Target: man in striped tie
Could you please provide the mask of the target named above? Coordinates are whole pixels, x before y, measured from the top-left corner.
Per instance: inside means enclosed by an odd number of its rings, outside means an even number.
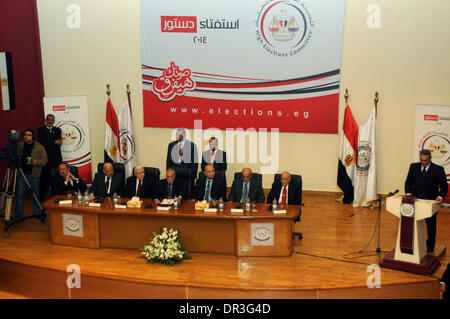
[[[156,180],[145,174],[145,168],[139,165],[134,168],[134,175],[127,178],[126,182],[125,193],[125,197],[131,197],[136,196],[142,198],[152,198],[155,194],[158,180]]]
[[[280,180],[275,181],[272,186],[271,190],[267,198],[267,203],[272,203],[274,199],[280,204],[286,205],[290,204],[299,205],[301,200],[300,193],[301,195],[300,185],[296,182],[291,179],[291,174],[286,171],[281,174]]]
[[[198,179],[195,189],[195,198],[200,201],[205,200],[209,202],[213,202],[222,198],[225,202],[226,198],[226,185],[224,179],[217,175],[215,175],[215,170],[213,165],[207,164],[203,172],[204,173],[202,177]]]

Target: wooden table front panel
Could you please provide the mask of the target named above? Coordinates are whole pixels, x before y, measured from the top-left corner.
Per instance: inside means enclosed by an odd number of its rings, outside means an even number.
[[[236,220],[236,256],[290,256],[292,253],[292,220],[263,219],[247,220]],[[251,223],[274,223],[274,242],[273,246],[255,246],[251,245]]]
[[[72,246],[90,248],[100,248],[98,218],[98,214],[84,213],[80,211],[72,211],[69,207],[66,211],[62,210],[48,209],[47,212],[49,215],[51,231],[51,239],[53,244],[67,245]],[[79,215],[83,216],[83,237],[68,236],[64,235],[63,214],[64,213]]]
[[[153,232],[158,233],[161,228],[165,227],[177,230],[188,252],[201,252],[227,254],[235,254],[234,220],[230,220],[205,218],[192,218],[157,216],[130,216],[112,215],[102,214],[99,222],[100,230],[100,244],[102,248],[131,248],[140,249],[150,242],[153,237]]]

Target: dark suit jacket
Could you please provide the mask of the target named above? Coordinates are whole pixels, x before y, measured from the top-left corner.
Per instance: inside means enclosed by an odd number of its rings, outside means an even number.
[[[225,172],[227,169],[227,167],[226,152],[225,152],[221,150],[217,150],[216,153],[215,160],[213,164],[215,170],[217,171],[221,171]],[[210,150],[208,150],[203,152],[202,157],[201,169],[203,172],[206,165],[211,163],[211,157]]]
[[[53,142],[57,140],[62,138],[61,129],[57,127],[53,126],[52,128],[52,132],[51,134],[45,125],[39,128],[37,134],[38,132],[38,137],[39,143],[43,145],[46,151],[48,159],[48,166],[53,168],[58,166],[62,162],[61,147]]]
[[[225,202],[226,198],[226,185],[224,179],[218,176],[215,176],[212,183],[210,193],[211,198],[214,200],[219,200],[221,197]],[[200,201],[204,200],[204,197],[206,189],[206,184],[207,178],[203,177],[199,179],[198,178],[197,183],[195,189],[195,199],[199,200]]]
[[[72,193],[75,192],[81,191],[83,193],[86,191],[87,187],[85,183],[84,183],[82,179],[75,175],[78,179],[78,181],[72,181],[73,185],[69,183],[66,186],[65,181],[65,179],[66,178],[62,177],[59,173],[52,176],[51,183],[51,190],[52,196],[55,195],[66,195],[70,190]]]
[[[153,198],[156,192],[157,185],[157,181],[156,181],[150,177],[146,176],[145,176],[142,183],[141,187],[141,191],[140,198]],[[126,181],[126,185],[124,195],[126,197],[131,197],[136,196],[136,180],[137,180],[136,176],[129,176]]]
[[[190,168],[193,170],[192,173],[194,178],[197,176],[198,164],[199,163],[198,158],[197,148],[195,144],[187,140],[186,139],[184,146],[181,158],[182,159],[181,163],[177,162],[180,156],[179,153],[178,141],[171,142],[168,146],[167,156],[166,161],[166,168],[175,168],[179,167],[184,168]]]
[[[422,176],[421,170],[421,166],[420,162],[411,164],[409,170],[405,184],[405,193],[410,193],[414,196],[424,199],[436,199],[436,197],[440,196],[445,199],[448,191],[448,184],[447,184],[445,172],[442,166],[431,163],[429,168],[425,176]]]
[[[250,179],[250,186],[248,194],[251,202],[264,203],[265,198],[262,186],[261,181],[254,178]],[[228,198],[229,201],[237,202],[241,201],[242,194],[243,182],[242,178],[238,178],[233,181],[231,188],[230,194]]]
[[[114,174],[110,181],[111,186],[110,189],[110,193],[106,194],[105,183],[105,176],[103,172],[99,172],[95,174],[90,191],[95,196],[105,197],[113,196],[115,192],[117,195],[122,196],[124,189],[124,178],[122,174],[118,173],[114,173]]]
[[[299,205],[301,201],[300,192],[301,192],[300,185],[296,182],[292,180],[289,184],[288,193],[288,204],[292,204]],[[272,183],[272,187],[270,192],[268,195],[267,199],[267,203],[272,203],[275,198],[278,201],[280,194],[282,190],[282,185],[280,181]]]
[[[167,179],[162,179],[158,182],[158,186],[155,194],[154,199],[158,199],[161,200],[167,198],[168,198],[168,186]],[[185,185],[180,181],[179,180],[175,180],[172,187],[172,197],[176,197],[181,195],[184,200],[186,198],[184,188],[185,190]]]

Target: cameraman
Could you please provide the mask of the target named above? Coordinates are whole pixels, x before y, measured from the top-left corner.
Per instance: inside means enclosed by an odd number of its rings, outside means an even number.
[[[17,145],[17,151],[19,156],[21,156],[21,164],[22,170],[32,189],[38,200],[40,200],[39,196],[40,176],[42,167],[46,165],[47,161],[47,157],[46,152],[43,146],[37,142],[34,141],[34,130],[29,129],[24,132],[23,142],[19,142]],[[17,180],[16,195],[17,193],[14,217],[14,221],[20,221],[23,217],[23,210],[26,191],[27,186],[21,174],[20,173]],[[34,215],[40,215],[40,209],[38,204],[34,198],[32,200],[32,211]]]

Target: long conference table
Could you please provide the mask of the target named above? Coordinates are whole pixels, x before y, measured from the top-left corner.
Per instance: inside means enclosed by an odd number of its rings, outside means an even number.
[[[251,209],[242,213],[231,212],[239,203],[225,202],[223,210],[211,213],[195,210],[195,200],[182,201],[180,206],[176,211],[173,207],[166,211],[157,210],[157,206],[151,199],[144,199],[141,208],[118,208],[110,197],[106,198],[98,207],[89,206],[84,202],[72,198],[72,203],[66,204],[59,204],[57,200],[67,200],[66,196],[53,196],[43,204],[49,217],[51,230],[51,239],[53,244],[90,248],[104,248],[141,249],[153,239],[153,232],[158,233],[163,227],[172,228],[178,231],[187,251],[192,252],[227,254],[238,256],[291,256],[293,248],[293,237],[294,221],[299,215],[299,205],[288,205],[278,208],[281,212],[275,213],[269,210],[269,204],[251,204]],[[145,208],[148,204],[152,204],[152,208]],[[129,200],[122,198],[121,202]]]

